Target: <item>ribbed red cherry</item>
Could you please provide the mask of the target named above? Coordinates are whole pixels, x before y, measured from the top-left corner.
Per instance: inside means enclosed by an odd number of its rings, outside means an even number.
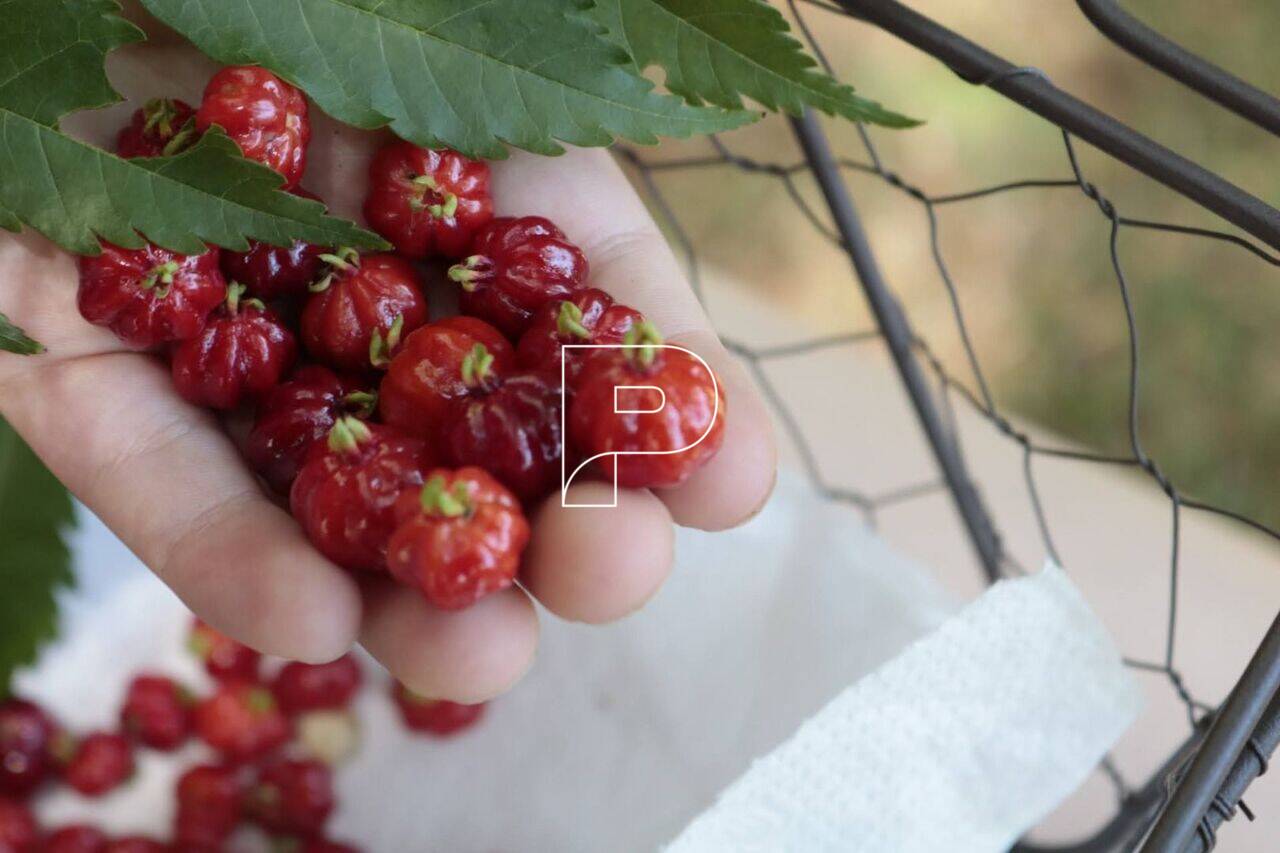
[[[188,845],[193,849],[206,844],[210,850],[218,850],[241,820],[244,785],[239,770],[232,766],[202,765],[186,771],[176,785],[177,810],[175,817],[174,839],[180,845]]]
[[[9,851],[13,853],[23,853],[36,850],[39,837],[39,830],[34,816],[28,807],[21,802],[0,796],[0,851]]]
[[[438,443],[446,463],[455,466],[481,466],[528,504],[550,494],[559,482],[563,447],[561,392],[558,377],[532,371],[494,379],[490,374],[493,357],[478,343],[464,361],[460,374],[472,393],[458,399],[450,409],[441,426]]]
[[[558,378],[564,374],[571,389],[584,364],[598,350],[584,349],[569,349],[567,358],[561,359],[563,345],[598,345],[621,344],[629,332],[645,319],[640,312],[628,306],[615,302],[609,294],[593,287],[576,292],[569,299],[550,302],[536,313],[527,331],[521,336],[517,349],[518,359],[522,367],[547,373]]]
[[[119,132],[116,143],[116,154],[126,158],[167,156],[178,153],[196,141],[197,137],[194,120],[195,110],[187,103],[178,99],[158,98],[147,102],[145,106],[133,112],[130,123]]]
[[[312,293],[302,314],[301,331],[307,350],[314,358],[336,369],[354,371],[386,367],[398,349],[404,337],[428,321],[428,305],[416,270],[404,259],[388,254],[361,256],[353,250],[343,249],[334,254],[321,255],[331,270],[311,287]]]
[[[292,733],[291,725],[268,688],[253,682],[228,682],[219,686],[215,693],[198,704],[194,710],[195,731],[201,739],[221,754],[224,760],[234,763],[258,760],[273,752],[288,741]]]
[[[353,417],[344,417],[338,420],[325,443],[316,443],[294,483],[290,496],[292,512],[318,550],[332,561],[351,570],[380,571],[384,569],[387,543],[396,526],[395,503],[401,492],[419,487],[433,460],[425,442],[387,426],[367,424]]]
[[[206,671],[217,681],[251,681],[257,679],[261,658],[260,653],[225,635],[198,619],[194,619],[187,640],[187,647],[203,664]]]
[[[588,276],[588,263],[580,249],[568,241],[561,230],[544,217],[528,216],[518,218],[504,217],[493,220],[476,235],[470,255],[465,261],[450,268],[449,277],[461,285],[460,306],[463,313],[486,320],[516,340],[528,327],[535,313],[549,302],[568,298],[584,287]]]
[[[531,532],[517,498],[484,470],[474,466],[454,470],[440,469],[431,472],[421,490],[405,490],[395,510],[400,521],[388,545],[387,564],[392,575],[403,583],[418,588],[429,602],[446,611],[468,608],[484,597],[511,586],[519,569],[521,558]]]
[[[250,241],[250,249],[245,252],[223,251],[221,255],[222,269],[227,280],[240,282],[248,288],[248,295],[268,301],[278,299],[305,296],[309,286],[320,278],[324,270],[322,256],[329,250],[297,240],[286,248],[256,241]],[[299,186],[290,191],[295,195],[316,201],[321,199]]]
[[[130,683],[121,712],[121,727],[124,732],[146,746],[163,751],[170,751],[182,745],[188,739],[192,727],[191,710],[194,700],[190,693],[171,678],[157,675],[139,675]]]
[[[243,402],[257,399],[276,387],[291,368],[297,356],[297,344],[294,335],[282,321],[258,299],[243,299],[244,286],[234,282],[227,286],[225,303],[220,309],[211,314],[203,330],[197,335],[178,344],[171,353],[171,366],[175,388],[183,398],[194,404],[222,410],[234,409]]]
[[[307,365],[297,369],[289,379],[272,390],[259,405],[254,425],[245,442],[245,454],[250,464],[277,493],[287,494],[312,445],[326,438],[339,417],[349,415],[366,418],[375,411],[377,398],[360,380],[341,376],[320,365]]]
[[[38,847],[39,853],[104,853],[108,840],[106,834],[97,828],[86,824],[79,824],[59,828],[51,832]]]
[[[472,160],[450,149],[425,149],[404,141],[393,141],[381,149],[371,163],[369,172],[370,188],[364,206],[365,218],[375,230],[390,241],[402,255],[417,259],[433,257],[459,258],[466,254],[476,231],[492,219],[489,166],[483,161]]]
[[[645,322],[629,333],[625,341],[631,349],[605,350],[587,362],[581,372],[568,412],[568,433],[579,450],[588,457],[606,453],[597,463],[606,476],[612,475],[615,457],[618,484],[628,488],[679,486],[716,454],[723,442],[725,411],[724,389],[702,362],[684,350],[659,348],[662,339],[650,323]]]
[[[55,747],[55,751],[60,751],[63,764],[61,772],[63,781],[82,795],[93,797],[101,796],[117,788],[131,777],[135,768],[132,745],[122,735],[106,732],[95,732],[77,740],[67,738],[65,746]]]
[[[327,663],[311,664],[296,661],[285,664],[272,682],[272,689],[283,709],[291,715],[317,710],[343,708],[349,705],[361,686],[362,676],[360,666],[353,656],[349,654]]]
[[[111,329],[123,342],[136,349],[149,349],[195,336],[203,327],[207,317],[226,297],[226,285],[219,267],[219,251],[214,247],[199,255],[183,255],[149,244],[139,249],[126,249],[104,242],[99,256],[82,256],[79,260],[78,306],[83,317],[91,323]]]
[[[486,381],[496,380],[510,372],[515,360],[513,348],[500,331],[479,319],[457,316],[431,323],[416,331],[405,340],[401,351],[393,360],[380,386],[379,409],[384,421],[406,432],[434,441],[452,402],[475,392],[477,387],[468,384],[463,372],[464,361],[478,346],[482,346],[490,356],[485,375]]]
[[[0,703],[0,796],[25,797],[35,790],[48,776],[51,769],[51,743],[57,731],[57,726],[48,714],[34,703],[15,698]]]
[[[335,805],[332,772],[328,766],[318,761],[306,760],[282,760],[268,763],[260,769],[257,779],[250,787],[246,795],[245,806],[248,817],[270,832],[311,836],[321,833]]]
[[[393,687],[392,696],[406,726],[411,730],[441,737],[453,735],[476,724],[485,713],[486,703],[463,704],[442,700],[434,700],[415,693],[396,681]]]
[[[218,125],[238,144],[245,157],[267,165],[284,176],[286,189],[295,186],[303,176],[311,133],[306,98],[300,91],[264,68],[252,66],[233,66],[220,69],[207,84],[196,118],[196,127],[202,133],[213,125]]]

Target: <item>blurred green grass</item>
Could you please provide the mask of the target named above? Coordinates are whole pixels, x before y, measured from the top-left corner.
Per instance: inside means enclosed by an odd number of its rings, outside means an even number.
[[[1280,270],[1235,247],[1191,237],[1126,230],[1119,245],[1137,316],[1141,365],[1140,432],[1145,448],[1183,493],[1280,526],[1275,480],[1280,467]],[[1094,204],[1073,189],[1023,191],[939,209],[940,244],[999,405],[1075,441],[1103,451],[1127,453],[1128,340],[1122,307],[1107,248],[1108,224]],[[1073,3],[1014,0],[914,0],[910,5],[1017,63],[1043,68],[1058,85],[1270,202],[1280,205],[1279,141],[1133,60],[1095,31]],[[872,132],[887,167],[936,195],[1022,178],[1067,178],[1071,173],[1056,129],[989,92],[966,85],[930,58],[870,27],[819,11],[805,12],[842,78],[890,106],[927,119],[926,127],[902,133]],[[835,331],[868,324],[860,296],[849,282],[847,262],[803,220],[776,179],[717,168],[664,175],[659,182],[709,268],[776,301],[812,329]],[[878,180],[850,173],[850,185],[891,283],[904,296],[916,324],[962,379],[969,376],[943,287],[929,255],[925,220],[918,206]],[[1271,2],[1194,3],[1189,0],[1127,0],[1125,9],[1267,91],[1280,90],[1280,18]],[[1213,215],[1085,145],[1078,146],[1084,173],[1128,216],[1233,231]],[[774,162],[799,160],[785,122],[774,119],[724,138],[734,151]],[[856,159],[867,159],[852,127],[828,121],[835,148]],[[708,153],[704,142],[665,144],[652,159]],[[797,179],[797,191],[822,209],[808,176]]]

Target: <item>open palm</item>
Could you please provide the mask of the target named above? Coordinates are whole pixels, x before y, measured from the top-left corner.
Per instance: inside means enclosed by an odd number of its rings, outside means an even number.
[[[534,513],[532,541],[518,587],[491,596],[465,612],[447,613],[430,608],[417,592],[382,579],[356,579],[319,556],[287,513],[262,490],[218,418],[179,399],[161,360],[125,350],[110,333],[87,324],[77,312],[75,260],[32,232],[0,238],[0,310],[48,347],[48,354],[27,358],[0,353],[0,411],[62,480],[203,619],[236,638],[267,653],[314,662],[333,659],[358,641],[412,689],[427,696],[466,701],[487,700],[516,682],[533,660],[539,628],[533,598],[559,617],[590,622],[614,620],[638,608],[659,587],[671,568],[673,523],[709,529],[729,528],[751,516],[771,490],[775,460],[767,415],[753,388],[720,345],[656,227],[608,153],[600,150],[575,150],[557,159],[518,154],[493,166],[493,189],[498,215],[544,215],[555,221],[587,253],[594,285],[646,313],[672,340],[701,354],[721,374],[729,412],[724,449],[682,488],[658,493],[623,489],[615,509],[562,509],[557,495]],[[205,57],[162,32],[150,42],[114,53],[108,71],[129,105],[72,118],[69,130],[106,146],[132,109],[151,96],[170,95],[194,102],[214,68]],[[323,198],[336,214],[358,220],[368,159],[384,137],[341,126],[314,110],[310,163],[303,185]],[[571,502],[602,502],[612,491],[605,483],[580,483],[571,488]]]

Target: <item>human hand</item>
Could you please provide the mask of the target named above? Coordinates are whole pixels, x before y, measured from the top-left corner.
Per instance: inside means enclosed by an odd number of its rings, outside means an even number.
[[[358,640],[400,680],[420,694],[470,703],[491,698],[516,682],[533,661],[539,631],[533,597],[561,618],[596,623],[614,620],[637,609],[658,589],[672,567],[673,523],[708,529],[730,528],[753,515],[771,491],[776,455],[767,412],[748,379],[722,348],[660,233],[609,154],[600,150],[576,150],[552,159],[517,152],[492,167],[497,215],[543,215],[553,220],[584,250],[591,264],[593,284],[645,313],[669,339],[703,356],[719,374],[728,404],[725,441],[720,453],[681,488],[665,491],[621,490],[614,509],[563,508],[555,496],[534,512],[532,540],[518,587],[489,597],[464,612],[448,613],[431,608],[417,592],[382,579],[356,579],[320,557],[288,514],[263,491],[218,418],[183,401],[173,390],[168,370],[156,357],[126,350],[109,332],[85,323],[76,309],[76,261],[35,233],[0,237],[0,311],[49,348],[47,354],[25,358],[0,352],[0,411],[67,486],[197,613],[213,626],[263,652],[311,662],[333,659]],[[172,36],[157,32],[151,42],[117,52],[108,63],[112,81],[130,103],[67,121],[68,129],[107,147],[131,110],[148,98],[167,94],[195,102],[216,66]],[[312,108],[313,138],[305,186],[325,200],[335,214],[359,221],[368,159],[386,137],[339,125]],[[613,488],[606,483],[580,482],[570,488],[570,502],[607,502]]]

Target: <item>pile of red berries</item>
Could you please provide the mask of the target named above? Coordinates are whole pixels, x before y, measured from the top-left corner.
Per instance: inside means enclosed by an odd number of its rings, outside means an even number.
[[[293,514],[321,553],[351,571],[388,572],[441,608],[460,609],[515,582],[530,533],[524,510],[558,489],[562,460],[596,460],[596,471],[626,487],[669,487],[682,483],[717,451],[723,439],[724,395],[703,362],[684,350],[660,347],[661,338],[639,312],[588,286],[588,260],[555,224],[540,216],[494,217],[488,165],[450,150],[427,150],[399,140],[384,147],[371,163],[364,216],[395,247],[395,254],[365,254],[343,247],[253,245],[243,254],[215,249],[188,257],[151,245],[133,250],[110,245],[80,263],[79,307],[86,320],[109,328],[132,347],[168,353],[177,392],[193,403],[221,410],[256,406],[256,419],[244,453],[270,488],[289,497]],[[217,124],[252,158],[280,172],[288,189],[300,195],[310,132],[305,96],[266,69],[232,66],[212,77],[198,111],[179,101],[153,101],[120,133],[118,152],[128,157],[174,153]],[[431,320],[419,261],[451,261],[447,276],[460,287],[461,316]],[[576,351],[561,364],[566,344],[629,346]],[[627,414],[615,412],[619,387],[632,388]]]
[[[350,705],[364,682],[359,664],[349,655],[327,664],[285,663],[268,678],[260,655],[197,620],[187,641],[217,685],[211,694],[200,698],[168,676],[147,673],[136,676],[127,688],[117,730],[72,735],[36,704],[16,698],[0,703],[0,853],[219,853],[242,823],[256,826],[272,838],[272,849],[297,853],[353,853],[357,848],[325,839],[325,826],[336,805],[333,783],[334,766],[348,758],[359,736]],[[142,747],[172,753],[194,737],[210,748],[217,759],[188,768],[175,785],[176,812],[171,841],[139,837],[111,838],[94,826],[74,825],[42,831],[26,802],[40,789],[55,780],[86,797],[102,797],[126,783],[135,773],[134,751]],[[480,720],[486,706],[427,700],[396,683],[391,695],[408,730],[436,737],[452,735]]]

